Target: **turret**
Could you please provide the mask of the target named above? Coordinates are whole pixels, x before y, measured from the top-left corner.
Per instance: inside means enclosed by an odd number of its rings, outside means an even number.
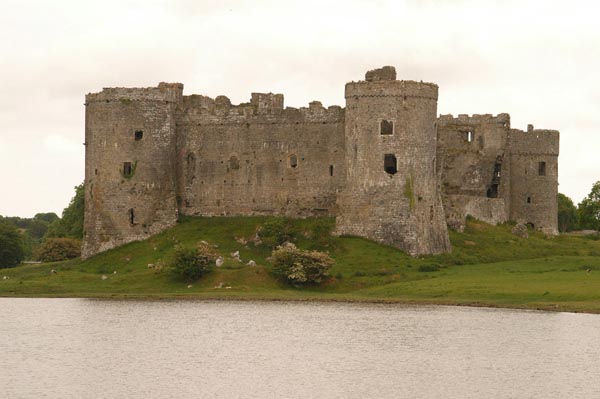
[[[99,93],[86,95],[86,123],[85,134],[86,156],[85,174],[86,202],[84,225],[84,242],[82,254],[84,258],[131,241],[143,239],[174,225],[177,219],[176,181],[176,135],[174,113],[177,104],[181,102],[183,85],[162,83],[156,88],[108,88]]]
[[[436,119],[438,88],[435,84],[411,81],[397,81],[394,67],[383,68],[367,72],[365,81],[347,83],[345,92],[346,102],[345,137],[346,153],[346,186],[338,198],[340,212],[336,222],[336,233],[361,236],[402,249],[413,255],[447,252],[450,246],[439,189],[439,179],[436,169]]]

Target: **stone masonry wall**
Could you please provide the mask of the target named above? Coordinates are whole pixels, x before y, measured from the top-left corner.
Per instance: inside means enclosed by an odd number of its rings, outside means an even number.
[[[438,139],[437,155],[443,190],[443,198],[447,224],[458,231],[463,230],[466,216],[470,215],[478,219],[494,224],[505,222],[509,219],[510,199],[510,181],[509,142],[510,118],[508,114],[490,115],[461,115],[455,118],[451,115],[442,115],[437,119]]]
[[[400,248],[413,255],[445,252],[449,251],[450,247],[439,190],[439,181],[436,171],[436,136],[435,127],[438,87],[434,84],[395,80],[395,73],[386,68],[368,72],[365,81],[348,83],[346,87],[346,160],[347,182],[338,200],[340,212],[336,220],[337,233],[360,236]],[[387,160],[394,160],[388,166]]]
[[[176,158],[176,144],[174,110],[181,97],[183,86],[179,84],[161,84],[155,88],[133,89],[106,89],[99,93],[86,95],[86,148],[84,242],[82,253],[84,258],[131,241],[143,239],[174,225],[177,219],[175,172]]]
[[[511,129],[511,209],[510,218],[515,221],[532,225],[536,229],[540,230],[548,234],[558,234],[557,208],[558,176],[559,132],[555,130],[536,130],[530,125],[527,132]]]
[[[226,97],[185,96],[178,117],[178,150],[180,210],[185,215],[245,215],[330,216],[337,214],[336,197],[344,177],[344,110],[336,105],[325,109],[319,102],[312,102],[308,108],[283,108],[283,95],[253,93],[251,102],[233,106]]]

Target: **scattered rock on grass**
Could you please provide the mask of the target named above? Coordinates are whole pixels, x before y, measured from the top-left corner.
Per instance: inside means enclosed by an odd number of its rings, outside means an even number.
[[[254,260],[250,260],[247,264],[249,266],[256,266],[256,262]]]
[[[102,275],[101,278],[102,280],[106,280],[109,278],[105,275]]]
[[[513,234],[521,238],[527,238],[529,237],[528,233],[527,226],[521,223],[518,224],[513,227],[512,231],[512,235]]]
[[[220,256],[216,259],[216,261],[215,262],[217,267],[221,267],[224,263],[224,258]]]

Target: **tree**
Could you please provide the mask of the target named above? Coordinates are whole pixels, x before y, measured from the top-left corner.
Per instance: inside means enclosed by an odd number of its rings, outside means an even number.
[[[18,231],[14,225],[7,223],[0,222],[0,268],[4,268],[13,267],[19,264],[23,259],[24,255],[22,239]]]
[[[45,262],[52,262],[65,260],[79,257],[81,254],[81,240],[70,238],[47,238],[42,244],[38,250],[37,256],[40,261]]]
[[[579,223],[581,228],[588,229],[600,230],[600,181],[597,181],[592,187],[590,194],[578,205]]]
[[[79,239],[83,238],[84,201],[85,192],[83,183],[75,187],[75,195],[71,200],[67,208],[63,209],[62,218],[51,223],[46,234],[45,238],[52,238],[63,237]]]
[[[572,200],[568,197],[562,193],[558,193],[557,197],[558,205],[558,228],[560,232],[564,232],[571,231],[577,228],[577,209]]]

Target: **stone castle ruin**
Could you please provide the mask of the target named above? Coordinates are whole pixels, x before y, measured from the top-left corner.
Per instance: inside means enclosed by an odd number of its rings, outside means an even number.
[[[468,215],[494,224],[512,220],[530,225],[548,234],[557,234],[557,191],[559,131],[535,129],[530,125],[526,131],[511,129],[509,115],[437,115],[438,86],[431,83],[397,80],[393,66],[367,72],[365,80],[345,84],[346,109],[338,106],[323,107],[317,100],[302,108],[284,107],[283,94],[252,93],[250,102],[233,106],[227,97],[184,96],[182,83],[163,83],[151,88],[109,88],[86,96],[86,129],[84,257],[161,232],[175,224],[179,215],[221,216],[238,215],[281,215],[291,217],[324,216],[336,217],[336,233],[360,236],[393,246],[414,255],[450,252],[447,226],[461,230]]]

